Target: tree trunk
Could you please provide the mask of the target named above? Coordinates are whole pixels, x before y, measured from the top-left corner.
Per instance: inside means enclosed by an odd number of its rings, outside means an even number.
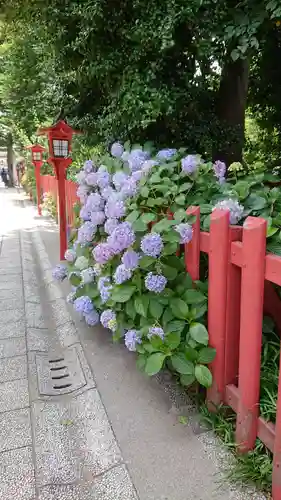
[[[14,181],[13,162],[13,138],[11,133],[8,133],[7,140],[7,161],[9,180],[9,185],[12,186],[14,185]]]
[[[240,59],[234,62],[230,60],[226,62],[222,71],[220,85],[217,98],[217,115],[219,123],[219,139],[214,151],[214,160],[221,160],[225,162],[227,166],[236,161],[241,162],[244,143],[245,113],[248,89],[249,67],[249,62],[246,58],[245,60]]]

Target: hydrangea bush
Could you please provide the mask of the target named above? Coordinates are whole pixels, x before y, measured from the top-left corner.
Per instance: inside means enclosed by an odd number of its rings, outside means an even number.
[[[165,366],[176,373],[181,383],[187,386],[197,381],[207,388],[212,384],[212,377],[207,365],[215,358],[215,350],[208,346],[208,332],[206,326],[207,296],[207,284],[199,281],[194,284],[186,272],[180,245],[191,241],[193,218],[185,213],[188,205],[200,205],[203,229],[208,229],[211,211],[216,207],[230,210],[230,224],[241,223],[250,212],[257,215],[269,205],[270,195],[272,200],[271,208],[279,200],[271,194],[256,192],[264,188],[261,178],[236,179],[236,175],[225,180],[226,168],[223,162],[206,162],[198,155],[187,154],[185,150],[165,149],[152,154],[148,147],[135,146],[131,150],[128,144],[113,143],[110,154],[100,158],[99,162],[88,160],[77,177],[79,185],[77,192],[81,205],[71,244],[65,255],[67,266],[59,265],[54,271],[54,278],[62,280],[67,276],[73,287],[67,299],[90,326],[95,325],[99,322],[113,333],[113,340],[122,340],[129,351],[137,352],[137,366],[150,376],[156,374]]]

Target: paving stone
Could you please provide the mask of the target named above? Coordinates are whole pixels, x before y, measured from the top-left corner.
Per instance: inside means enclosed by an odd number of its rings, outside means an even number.
[[[10,309],[14,309],[13,310],[20,307],[22,308],[23,306],[23,298],[16,298],[10,297],[9,299],[1,300],[0,301],[0,311],[5,311]]]
[[[23,322],[24,320],[24,309],[22,308],[17,308],[19,309],[7,310],[6,309],[5,314],[0,314],[0,329],[3,325],[7,325],[9,323],[21,321]]]
[[[40,304],[27,302],[25,307],[26,319],[27,327],[30,328],[43,328],[45,327],[45,323],[41,306]]]
[[[26,353],[26,344],[25,337],[13,337],[15,338],[0,339],[0,358],[5,358],[22,355]]]
[[[20,265],[13,265],[7,266],[1,261],[0,266],[1,264],[0,275],[0,276],[9,275],[22,275],[22,269]]]
[[[31,445],[31,437],[30,410],[26,408],[7,412],[0,414],[0,452]]]
[[[0,485],[0,500],[35,500],[35,483],[34,470],[32,460],[32,452],[31,448],[28,447],[5,452],[0,455],[0,474],[1,478]]]
[[[39,487],[49,484],[70,484],[81,479],[87,480],[105,471],[113,465],[121,462],[121,455],[99,396],[97,390],[90,390],[73,399],[56,401],[38,401],[32,404],[32,415],[35,437],[37,483]]]
[[[18,379],[22,379],[27,377],[27,360],[25,355],[23,356],[16,356],[16,357],[0,359],[0,383],[1,383]]]
[[[29,402],[28,385],[27,379],[20,379],[18,380],[10,381],[0,384],[0,412],[12,410],[16,409],[25,408],[29,406]]]
[[[2,300],[9,299],[18,299],[19,301],[21,300],[23,295],[22,288],[18,289],[13,289],[8,291],[6,290],[0,289],[0,303]]]
[[[51,341],[50,332],[46,329],[41,328],[41,329],[28,328],[27,333],[27,342],[28,350],[31,351],[37,351],[46,352],[50,350],[51,348]]]
[[[4,324],[0,322],[0,339],[2,339],[14,337],[20,337],[25,335],[25,322],[23,318],[22,321],[16,321],[14,322],[12,321],[6,324]]]
[[[79,342],[79,336],[75,326],[73,322],[69,321],[64,324],[57,327],[55,331],[56,335],[57,335],[62,346],[67,347],[72,345],[75,343]]]
[[[29,302],[40,304],[41,300],[40,295],[40,290],[37,284],[37,282],[33,284],[28,283],[30,282],[25,282],[23,286],[25,299],[26,300]]]
[[[56,327],[63,325],[71,319],[69,313],[67,309],[65,300],[63,299],[58,299],[51,303],[50,304],[50,309],[51,317],[55,323]]]
[[[39,500],[137,500],[137,496],[131,482],[128,474],[124,465],[115,467],[101,476],[95,479],[93,484],[62,486],[49,486],[41,489],[39,493]]]
[[[3,292],[5,290],[12,291],[22,291],[22,280],[21,276],[6,275],[2,275],[1,277],[0,275],[0,288]],[[10,295],[6,296],[9,297],[9,296]]]

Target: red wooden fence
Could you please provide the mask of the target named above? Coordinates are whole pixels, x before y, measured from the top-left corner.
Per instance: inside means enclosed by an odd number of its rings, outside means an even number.
[[[208,328],[210,337],[210,343],[218,352],[211,367],[214,380],[212,388],[208,391],[207,398],[210,407],[223,403],[227,404],[237,413],[236,428],[236,441],[241,453],[254,448],[257,436],[274,454],[272,493],[274,500],[281,500],[281,378],[279,374],[279,385],[276,424],[264,420],[259,414],[263,312],[272,315],[276,321],[280,331],[281,315],[281,303],[271,284],[281,285],[281,258],[272,254],[266,254],[266,221],[260,218],[248,217],[244,223],[243,228],[230,226],[228,211],[216,210],[211,214],[210,233],[200,232],[200,207],[191,207],[188,211],[196,216],[196,221],[193,225],[194,234],[191,243],[185,246],[185,255],[186,269],[194,280],[199,278],[199,267],[200,251],[208,254],[209,264]]]
[[[67,222],[69,227],[73,226],[74,219],[74,215],[73,206],[77,201],[79,201],[76,195],[77,186],[74,182],[70,181],[65,181],[66,191],[66,200]],[[50,193],[55,200],[57,200],[58,192],[57,185],[57,181],[55,177],[50,175],[41,175],[41,183],[42,193]]]

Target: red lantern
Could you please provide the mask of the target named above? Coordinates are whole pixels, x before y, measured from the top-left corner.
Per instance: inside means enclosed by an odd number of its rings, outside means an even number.
[[[39,144],[36,144],[31,146],[27,146],[26,149],[30,149],[31,150],[32,158],[32,162],[35,168],[36,187],[37,197],[37,205],[38,215],[41,216],[41,184],[40,171],[41,167],[43,164],[43,160],[42,155],[45,150],[45,148]]]
[[[67,231],[66,208],[65,182],[66,176],[66,170],[72,161],[70,156],[71,150],[71,146],[73,134],[82,133],[72,129],[64,120],[60,120],[51,127],[38,129],[38,135],[47,135],[49,147],[49,157],[48,162],[52,164],[58,184],[58,199],[59,215],[60,237],[60,259],[63,260],[67,246]]]

